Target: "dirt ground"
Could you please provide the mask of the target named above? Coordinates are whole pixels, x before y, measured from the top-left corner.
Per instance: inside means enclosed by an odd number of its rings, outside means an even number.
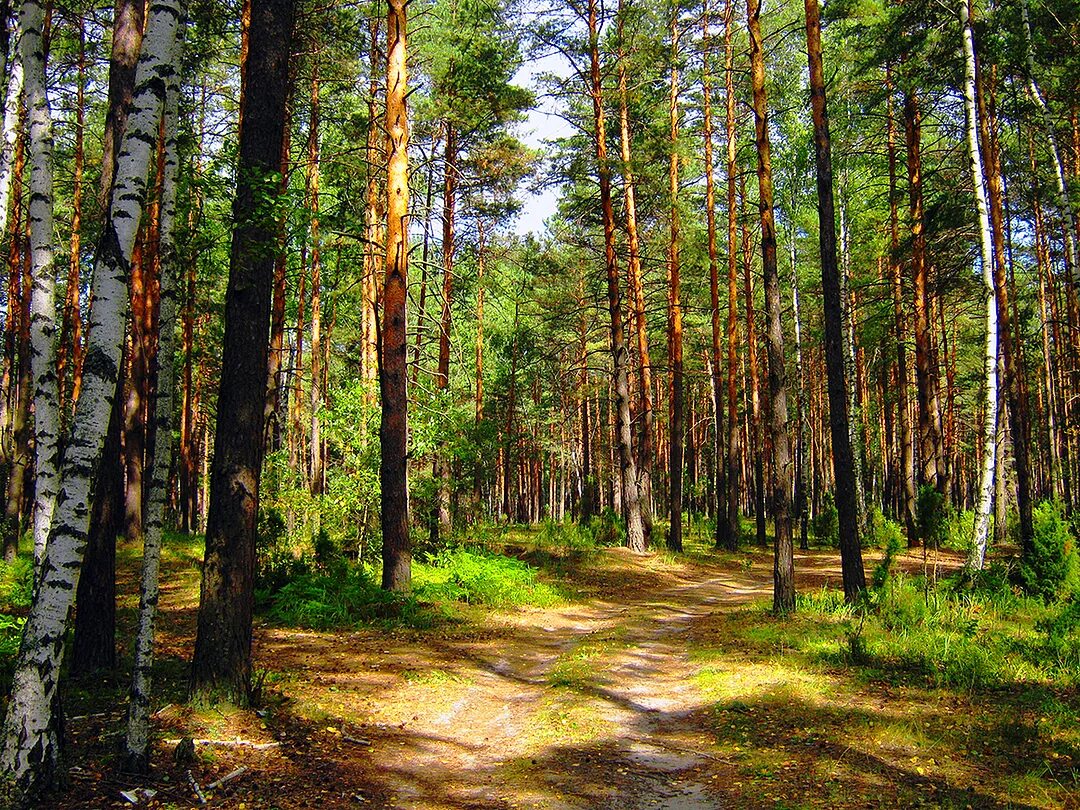
[[[533,554],[531,560],[577,589],[583,598],[566,607],[477,613],[467,621],[430,630],[321,632],[262,626],[257,629],[255,653],[264,700],[258,711],[195,711],[175,701],[155,714],[159,735],[152,778],[131,783],[113,775],[105,759],[119,727],[120,715],[109,711],[68,719],[75,752],[71,789],[55,806],[69,808],[200,806],[191,781],[203,787],[243,767],[241,773],[207,793],[208,806],[223,808],[411,808],[422,810],[481,808],[587,808],[900,807],[1080,806],[1066,791],[1020,804],[986,787],[1001,763],[988,755],[932,745],[934,717],[979,715],[980,708],[956,699],[871,685],[853,686],[825,675],[785,671],[783,648],[768,663],[736,652],[724,664],[742,690],[723,712],[702,672],[701,649],[714,645],[746,605],[771,596],[771,562],[766,553],[681,561],[611,549],[578,560]],[[174,661],[179,682],[191,642],[194,606],[189,571],[174,578],[163,596],[162,638],[165,662]],[[800,590],[839,584],[839,560],[833,552],[799,552],[796,560]],[[916,725],[919,738],[870,743],[864,733],[847,742],[846,726],[886,725],[899,719]],[[197,738],[195,762],[177,764],[173,753],[179,737]],[[120,793],[149,787],[157,794],[131,802]],[[910,557],[904,567],[921,568],[922,558]]]

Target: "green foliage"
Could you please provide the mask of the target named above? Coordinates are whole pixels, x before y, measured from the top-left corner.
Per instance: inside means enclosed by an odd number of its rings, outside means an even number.
[[[434,623],[435,615],[431,610],[421,605],[414,596],[384,591],[368,570],[359,566],[342,564],[334,567],[332,571],[310,572],[299,575],[283,586],[271,599],[265,615],[271,621],[287,625],[324,629],[353,626],[371,622],[391,622],[417,627],[427,627]]]
[[[538,549],[544,550],[552,548],[561,548],[568,552],[576,552],[592,550],[597,545],[592,526],[595,521],[586,527],[576,522],[559,522],[549,519],[542,522],[536,541],[536,545]]]
[[[868,520],[868,536],[863,539],[863,547],[883,547],[888,555],[890,548],[894,554],[906,546],[906,540],[903,529],[900,524],[885,516],[877,506],[870,506]]]
[[[33,562],[31,557],[18,557],[11,562],[0,561],[0,611],[7,612],[26,610],[30,606],[33,586]]]
[[[597,515],[593,516],[590,522],[590,527],[596,546],[619,546],[625,544],[627,535],[625,521],[620,514],[610,507],[606,507]]]
[[[434,601],[456,601],[493,607],[532,606],[550,606],[563,600],[561,593],[555,588],[539,580],[535,569],[518,559],[480,549],[458,548],[441,552],[434,560],[431,566],[419,565],[414,572],[414,588],[418,598]]]
[[[832,492],[827,491],[823,495],[821,507],[812,520],[812,527],[815,537],[819,543],[824,543],[836,547],[839,543],[839,528],[838,513]]]
[[[927,546],[940,547],[945,540],[949,517],[947,503],[943,495],[930,485],[924,484],[919,489],[917,504],[916,526],[921,542]]]
[[[879,591],[883,589],[892,573],[891,568],[897,554],[902,551],[905,545],[904,539],[898,525],[883,517],[879,511],[874,509],[871,516],[871,526],[876,535],[880,535],[883,540],[884,548],[884,554],[882,559],[875,568],[872,575],[871,586],[874,591]],[[879,520],[883,523],[880,532],[874,528]]]
[[[402,625],[423,629],[450,618],[451,603],[458,602],[499,608],[519,606],[549,606],[563,602],[566,597],[556,588],[539,580],[536,570],[518,559],[480,549],[457,548],[444,550],[435,556],[431,564],[413,561],[413,592],[409,594],[393,593],[382,590],[373,568],[338,559],[318,568],[305,568],[275,591],[262,590],[260,601],[269,620],[283,624],[321,629],[355,626],[369,623]]]
[[[1026,593],[1048,602],[1078,591],[1080,587],[1080,557],[1077,552],[1075,539],[1070,531],[1068,522],[1064,518],[1060,504],[1048,501],[1040,504],[1034,509],[1032,550],[1022,557],[1017,569],[1017,580]]]

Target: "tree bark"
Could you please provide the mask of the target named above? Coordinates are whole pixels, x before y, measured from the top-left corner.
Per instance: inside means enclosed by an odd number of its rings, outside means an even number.
[[[409,538],[407,468],[406,311],[409,239],[408,234],[408,122],[406,106],[406,51],[407,21],[405,0],[388,0],[386,109],[387,169],[386,209],[387,215],[385,273],[379,354],[379,373],[382,408],[380,431],[381,520],[383,536],[382,588],[403,592],[411,587],[411,548]]]
[[[726,0],[724,28],[725,58],[726,162],[727,202],[728,221],[727,226],[728,311],[727,320],[727,402],[728,406],[726,464],[726,497],[724,545],[730,550],[736,550],[741,531],[739,511],[740,471],[740,439],[738,425],[737,380],[738,358],[738,300],[737,245],[738,212],[736,207],[737,155],[734,80],[734,55],[733,38],[734,10],[733,0]]]
[[[89,488],[101,454],[118,373],[124,323],[127,313],[127,275],[146,192],[146,181],[163,100],[165,78],[176,66],[175,39],[181,13],[175,1],[161,0],[151,9],[151,19],[137,73],[131,111],[119,158],[107,225],[97,252],[93,287],[94,301],[83,388],[64,460],[57,505],[34,600],[24,630],[24,639],[16,661],[11,699],[4,722],[0,767],[12,778],[15,792],[29,800],[61,779],[61,713],[57,691],[67,618],[74,596],[87,535]]]
[[[793,545],[791,510],[792,462],[788,433],[786,369],[784,363],[780,286],[777,265],[771,159],[769,138],[763,43],[760,25],[760,0],[747,0],[747,15],[750,43],[751,77],[758,163],[759,206],[762,234],[762,251],[767,327],[767,352],[769,364],[770,427],[773,470],[772,508],[775,531],[774,556],[774,611],[779,614],[791,613],[795,607]]]
[[[189,691],[200,700],[220,698],[246,706],[250,684],[255,532],[263,451],[263,419],[268,371],[268,335],[277,226],[274,204],[279,184],[270,181],[279,168],[284,129],[295,6],[293,0],[257,0],[252,5],[248,59],[242,68],[246,77],[246,92],[242,106],[237,189],[233,207],[233,230],[218,405],[218,419],[210,477],[210,498],[196,637]]]
[[[805,0],[806,34],[813,122],[825,332],[825,355],[827,371],[832,452],[845,600],[855,602],[866,587],[860,543],[857,504],[857,471],[850,439],[848,381],[845,372],[842,286],[837,261],[831,149],[822,54],[820,12],[818,0]]]
[[[159,344],[151,374],[157,378],[157,385],[149,410],[157,429],[153,452],[146,472],[149,478],[145,519],[143,560],[141,573],[139,617],[136,635],[122,767],[125,771],[146,774],[150,765],[150,712],[151,680],[154,657],[154,631],[158,598],[158,582],[171,441],[171,429],[174,388],[172,369],[175,346],[175,324],[177,309],[175,277],[178,269],[174,231],[176,208],[176,178],[178,167],[177,136],[179,85],[175,75],[168,80],[163,118],[164,156],[160,205],[160,291]]]
[[[619,470],[624,514],[627,522],[628,545],[632,552],[643,553],[646,548],[636,464],[633,456],[629,404],[630,393],[628,374],[629,354],[625,343],[618,267],[615,246],[615,227],[611,188],[611,170],[608,160],[599,53],[599,26],[596,0],[589,0],[588,15],[590,50],[590,92],[595,130],[594,139],[604,236],[604,249],[610,322],[615,418],[614,440],[618,447]]]
[[[683,551],[682,534],[684,399],[683,384],[683,322],[680,295],[680,246],[681,238],[678,206],[679,194],[679,76],[678,67],[679,50],[678,5],[673,7],[671,23],[671,53],[669,111],[669,180],[670,218],[668,256],[668,319],[669,364],[671,371],[669,435],[670,523],[667,546],[670,551],[679,552]]]
[[[993,239],[985,185],[986,181],[979,140],[976,104],[976,69],[970,0],[960,0],[959,11],[962,33],[965,74],[964,91],[966,125],[969,157],[979,222],[982,291],[986,322],[985,363],[984,369],[985,413],[983,424],[983,456],[972,551],[967,562],[971,568],[980,569],[984,562],[990,514],[994,496],[998,394],[998,315],[995,297]]]

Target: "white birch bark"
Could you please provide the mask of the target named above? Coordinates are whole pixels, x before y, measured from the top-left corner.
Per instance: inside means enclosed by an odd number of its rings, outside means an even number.
[[[157,437],[153,457],[146,473],[149,483],[144,521],[144,546],[140,592],[140,605],[129,700],[123,766],[125,771],[143,773],[149,772],[149,714],[152,670],[154,659],[154,630],[158,597],[158,581],[171,446],[174,393],[173,367],[176,339],[178,264],[176,260],[175,224],[176,208],[176,180],[178,168],[177,135],[179,86],[174,76],[168,85],[164,114],[164,169],[160,207],[160,300],[157,390],[151,405],[150,419],[154,422]]]
[[[24,81],[23,63],[20,54],[21,49],[18,39],[18,29],[11,47],[11,54],[8,64],[8,81],[5,95],[1,138],[0,143],[0,234],[6,233],[9,211],[16,145],[19,134],[19,120]]]
[[[89,331],[82,390],[64,458],[56,510],[34,598],[17,655],[10,701],[0,736],[0,767],[21,802],[33,801],[35,795],[55,785],[60,776],[61,748],[59,699],[57,689],[64,651],[67,619],[72,606],[88,532],[91,479],[100,459],[117,378],[128,303],[128,279],[132,251],[147,192],[147,176],[154,150],[167,82],[175,74],[175,41],[181,18],[180,0],[153,0],[137,71],[132,106],[120,152],[107,220],[95,261]]]
[[[35,493],[33,515],[33,529],[35,572],[40,570],[57,494],[57,455],[60,432],[55,338],[56,332],[55,296],[53,175],[52,168],[53,139],[51,116],[46,92],[44,38],[45,7],[40,0],[23,0],[18,23],[29,127],[31,164],[28,213],[30,228],[31,272],[30,330],[31,344],[30,360],[33,386],[35,445]]]
[[[1028,0],[1021,0],[1020,4],[1024,38],[1028,90],[1029,94],[1041,113],[1044,132],[1046,137],[1055,171],[1056,188],[1058,197],[1057,204],[1064,222],[1064,237],[1067,256],[1074,283],[1080,286],[1080,255],[1074,235],[1076,231],[1076,214],[1068,198],[1067,183],[1051,114],[1035,78],[1035,65],[1028,5]]]
[[[980,474],[973,545],[968,561],[969,567],[976,570],[983,568],[994,495],[998,409],[998,320],[993,277],[993,248],[984,170],[979,143],[976,106],[974,41],[970,13],[969,0],[960,0],[959,10],[962,32],[965,73],[964,94],[968,147],[979,222],[981,262],[984,304],[986,315],[985,363],[984,370],[985,408],[982,467]]]

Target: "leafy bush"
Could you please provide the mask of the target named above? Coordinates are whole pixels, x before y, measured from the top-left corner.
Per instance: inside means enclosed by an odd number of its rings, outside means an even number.
[[[418,597],[429,600],[450,600],[496,607],[528,605],[545,606],[557,603],[562,599],[560,592],[539,580],[535,569],[518,559],[485,551],[460,548],[442,552],[435,558],[433,566],[418,566],[415,572],[415,591]]]
[[[619,546],[625,544],[627,535],[625,522],[621,516],[610,507],[605,507],[599,514],[593,517],[590,523],[590,527],[596,546]]]
[[[33,560],[29,557],[17,557],[13,562],[0,561],[0,611],[8,612],[24,610],[30,607],[33,587]]]
[[[838,514],[832,492],[824,492],[821,506],[817,514],[812,518],[812,526],[815,537],[819,543],[825,543],[835,546],[839,544],[839,527]]]
[[[901,550],[907,544],[903,529],[899,523],[888,518],[876,506],[872,506],[869,511],[868,522],[868,535],[863,541],[864,546],[880,547],[887,550],[892,549],[894,554]]]
[[[1046,602],[1050,602],[1077,591],[1080,583],[1080,559],[1077,552],[1075,540],[1070,531],[1068,522],[1064,519],[1060,504],[1048,501],[1036,506],[1033,516],[1034,533],[1031,552],[1022,557],[1017,568],[1017,579],[1024,591]]]
[[[269,620],[288,625],[322,629],[353,626],[368,622],[394,620],[413,626],[431,626],[435,617],[421,606],[415,597],[394,592],[384,591],[367,569],[353,565],[342,565],[332,572],[321,572],[301,574],[283,586],[270,598],[270,605],[265,614]]]
[[[946,541],[949,516],[949,510],[944,496],[931,485],[925,484],[919,488],[917,504],[916,525],[920,541],[927,546],[939,547]]]

